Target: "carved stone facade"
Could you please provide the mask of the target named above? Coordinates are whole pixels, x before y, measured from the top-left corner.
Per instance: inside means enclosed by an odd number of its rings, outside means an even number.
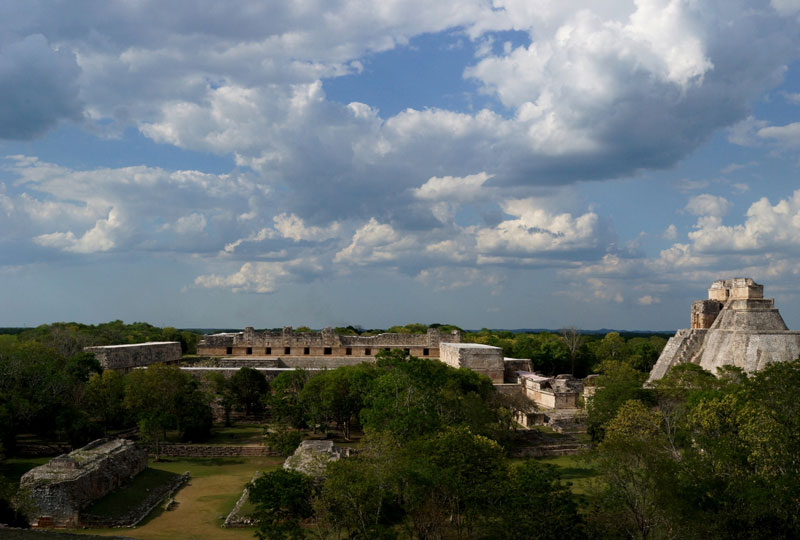
[[[36,511],[30,522],[36,527],[79,527],[80,511],[108,493],[122,485],[147,467],[147,451],[137,447],[132,441],[120,439],[112,440],[100,439],[70,453],[56,457],[46,464],[33,469],[22,475],[20,487],[28,492]]]
[[[290,358],[297,359],[305,357],[331,357],[372,359],[379,350],[404,349],[413,356],[439,358],[439,344],[444,338],[438,329],[432,328],[425,334],[384,333],[373,336],[337,335],[332,328],[326,328],[319,332],[296,332],[289,326],[280,331],[272,331],[268,330],[257,332],[251,327],[246,327],[243,332],[217,334],[206,336],[197,346],[197,355],[218,357],[231,356],[249,356],[286,359]],[[460,342],[460,333],[455,331],[446,335],[446,342]]]
[[[85,351],[93,353],[104,369],[111,369],[123,371],[128,371],[137,367],[141,367],[156,363],[164,363],[180,361],[182,355],[181,344],[177,342],[146,342],[148,343],[85,347]]]
[[[649,380],[661,379],[672,366],[688,362],[694,363],[713,373],[721,366],[730,365],[739,367],[750,373],[761,369],[771,362],[794,360],[800,355],[800,332],[789,331],[779,312],[774,305],[774,300],[763,298],[763,287],[748,277],[714,281],[708,292],[708,300],[699,300],[692,304],[690,329],[679,330],[667,343],[651,373]]]

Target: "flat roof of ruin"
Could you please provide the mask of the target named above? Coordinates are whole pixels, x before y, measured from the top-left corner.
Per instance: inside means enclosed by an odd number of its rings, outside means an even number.
[[[553,379],[553,377],[549,377],[536,374],[532,372],[517,372],[518,376],[522,378],[529,379],[535,381],[544,381]]]
[[[125,348],[147,346],[157,345],[174,344],[180,344],[180,342],[174,341],[165,341],[161,342],[149,342],[134,344],[107,345],[105,346],[96,346],[86,347],[89,349],[106,349]]]
[[[455,348],[474,349],[495,349],[500,350],[501,348],[499,347],[481,344],[473,343],[446,343],[442,342],[439,346],[450,346]]]

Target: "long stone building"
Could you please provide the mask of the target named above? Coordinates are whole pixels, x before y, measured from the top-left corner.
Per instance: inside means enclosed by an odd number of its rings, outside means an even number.
[[[179,362],[182,356],[181,344],[177,342],[146,342],[148,343],[84,347],[85,351],[93,353],[104,369],[111,369],[123,371],[128,371],[135,368],[157,363]]]
[[[460,343],[460,332],[454,331],[446,335],[446,340],[437,328],[429,328],[427,334],[384,333],[372,336],[337,335],[332,328],[325,328],[320,332],[296,332],[290,326],[278,331],[265,330],[257,332],[251,327],[246,327],[243,332],[214,334],[205,337],[197,346],[197,355],[219,357],[232,356],[236,357],[291,358],[315,357],[319,358],[352,357],[370,360],[381,350],[403,349],[413,356],[439,358],[441,341]]]
[[[800,332],[789,330],[774,303],[774,299],[763,298],[763,286],[749,277],[715,281],[708,291],[708,299],[695,301],[691,308],[691,328],[680,330],[668,341],[649,377],[650,381],[662,378],[671,367],[688,362],[696,364],[713,373],[721,366],[730,365],[742,368],[747,373],[758,371],[771,362],[788,361],[800,357]]]

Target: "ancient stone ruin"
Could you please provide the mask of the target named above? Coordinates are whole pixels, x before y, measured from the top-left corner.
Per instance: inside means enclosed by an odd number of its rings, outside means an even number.
[[[131,344],[85,347],[85,351],[93,353],[104,369],[111,369],[123,371],[128,371],[134,368],[156,363],[165,363],[179,361],[182,355],[180,342],[148,342],[140,344]]]
[[[22,476],[20,483],[21,490],[26,490],[36,511],[30,522],[35,527],[76,527],[80,525],[80,512],[92,503],[125,483],[147,467],[147,451],[136,447],[132,441],[120,439],[100,439],[70,453],[56,457],[46,464],[32,469]]]
[[[317,367],[313,359],[325,361],[336,359],[351,363],[373,359],[376,353],[382,350],[403,349],[409,354],[419,357],[439,358],[439,347],[443,337],[438,329],[432,328],[425,334],[384,333],[372,336],[339,335],[331,328],[325,328],[320,332],[298,332],[287,326],[278,332],[268,330],[257,332],[251,327],[246,327],[243,332],[233,333],[223,333],[206,336],[197,346],[197,355],[214,357],[239,356],[243,360],[252,357],[280,360],[275,367],[280,367],[280,363],[286,364],[282,367]],[[460,333],[455,331],[448,335],[446,341],[460,342]]]
[[[650,381],[662,378],[672,366],[689,362],[697,364],[714,374],[720,366],[730,365],[742,368],[745,372],[750,373],[763,369],[768,363],[793,360],[800,356],[800,332],[789,331],[772,299],[764,299],[762,286],[749,277],[715,281],[708,292],[708,299],[695,301],[691,309],[691,328],[679,330],[667,343],[649,377]]]
[[[440,343],[440,360],[444,363],[455,368],[465,367],[488,377],[496,384],[504,383],[504,376],[505,368],[502,348],[487,345],[471,343]]]
[[[351,450],[348,448],[342,448],[335,445],[332,441],[324,440],[303,440],[292,456],[288,457],[284,463],[283,468],[289,470],[295,470],[304,473],[313,477],[320,477],[324,476],[326,465],[332,461],[337,461],[342,458],[350,456]]]

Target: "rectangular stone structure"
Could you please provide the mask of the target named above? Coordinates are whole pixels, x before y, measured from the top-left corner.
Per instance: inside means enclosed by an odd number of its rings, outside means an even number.
[[[92,503],[125,483],[147,467],[147,451],[137,447],[132,441],[121,439],[99,439],[73,452],[56,457],[46,464],[32,469],[23,475],[20,482],[21,489],[26,490],[35,508],[31,523],[34,527],[76,527],[80,525],[80,512]]]
[[[156,363],[166,363],[180,361],[182,355],[181,344],[177,342],[146,342],[148,343],[85,347],[84,351],[93,353],[104,369],[110,369],[126,371]]]
[[[371,336],[361,335],[339,335],[331,327],[326,327],[320,332],[297,332],[291,327],[286,327],[281,330],[271,330],[257,331],[252,327],[246,327],[242,332],[207,335],[197,345],[198,355],[215,357],[230,356],[274,357],[283,359],[292,358],[296,362],[300,357],[315,358],[347,357],[367,360],[374,359],[375,354],[382,350],[401,349],[405,350],[411,355],[424,358],[439,358],[439,345],[443,338],[451,342],[460,342],[460,332],[454,331],[444,337],[438,328],[431,328],[424,334],[386,333]]]
[[[464,367],[489,377],[494,384],[502,384],[504,380],[504,360],[502,348],[487,345],[471,343],[439,343],[439,360],[454,368]]]

